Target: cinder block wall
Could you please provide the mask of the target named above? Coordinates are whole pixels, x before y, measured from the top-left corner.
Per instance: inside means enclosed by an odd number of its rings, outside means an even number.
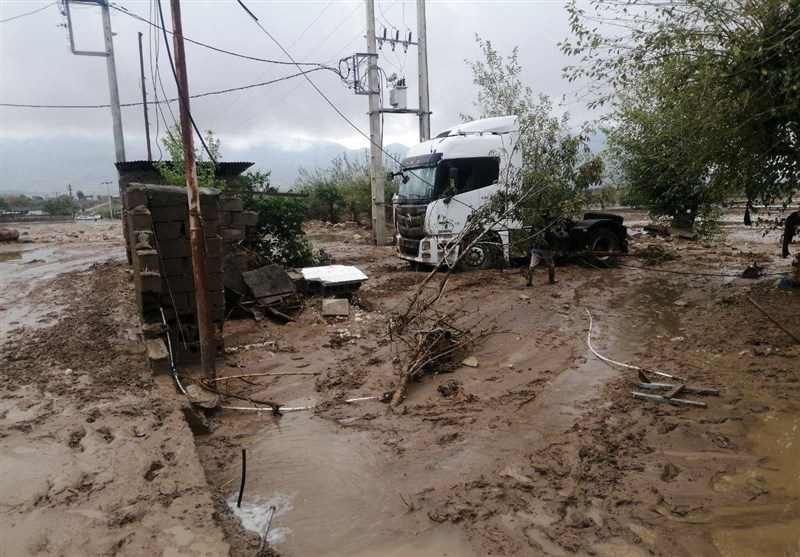
[[[125,219],[129,232],[128,245],[132,260],[137,301],[145,337],[151,339],[149,344],[158,344],[155,339],[168,340],[177,363],[199,360],[199,337],[191,252],[187,194],[184,188],[160,185],[130,184],[124,192],[126,210]],[[255,225],[258,214],[244,211],[241,199],[221,197],[218,190],[200,189],[201,211],[212,316],[218,351],[223,351],[223,328],[225,317],[225,278],[229,276],[231,282],[241,281],[241,272],[246,269],[246,258],[234,254],[235,243],[245,238],[246,225]],[[158,359],[150,355],[152,368],[158,372],[169,371],[169,363],[153,361]],[[162,323],[162,313],[167,326]]]

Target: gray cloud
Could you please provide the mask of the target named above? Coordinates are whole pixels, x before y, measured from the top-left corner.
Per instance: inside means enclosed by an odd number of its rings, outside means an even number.
[[[433,131],[457,123],[459,112],[471,112],[476,93],[465,60],[479,57],[475,34],[492,41],[502,54],[518,45],[526,83],[557,101],[578,87],[561,79],[561,68],[568,62],[555,45],[569,34],[567,18],[561,2],[428,2],[429,63]],[[0,42],[0,97],[4,103],[65,104],[107,104],[108,98],[105,64],[102,58],[80,57],[69,54],[67,34],[56,6],[31,16],[3,24]],[[243,150],[262,144],[274,145],[288,138],[317,139],[342,143],[350,147],[365,146],[368,142],[340,118],[302,77],[274,85],[192,101],[193,113],[200,127],[214,129],[223,142]],[[300,2],[250,0],[247,4],[267,30],[300,61],[328,62],[336,67],[340,58],[365,49],[365,14],[362,1]],[[184,1],[182,5],[185,36],[219,47],[263,58],[288,59],[234,1]],[[111,139],[110,110],[48,110],[3,107],[0,111],[2,142],[70,136]],[[187,53],[191,93],[195,94],[279,78],[297,71],[293,66],[276,66],[232,57],[188,44]],[[122,103],[140,101],[137,31],[144,32],[147,81],[151,101],[153,97],[149,70],[156,30],[118,11],[111,10]],[[360,130],[367,132],[367,97],[353,95],[332,72],[316,72],[309,77]],[[385,0],[376,2],[377,27],[396,26],[403,36],[410,27],[416,40],[415,2]],[[417,64],[415,47],[405,53],[383,48],[379,63],[389,73],[403,71],[409,82],[409,106],[417,106]],[[141,107],[122,109],[128,154],[142,157],[144,132]],[[386,115],[385,142],[414,143],[417,136],[417,117]],[[46,2],[0,1],[1,20],[43,6]],[[124,1],[117,4],[151,21],[158,21],[149,1]],[[176,94],[163,43],[159,55],[161,75],[168,97]],[[569,107],[577,121],[592,115],[579,104]],[[151,131],[155,131],[156,110],[150,108]],[[161,1],[171,29],[168,0]],[[94,21],[84,23],[81,31],[94,28]],[[16,164],[13,160],[2,160],[3,166]]]

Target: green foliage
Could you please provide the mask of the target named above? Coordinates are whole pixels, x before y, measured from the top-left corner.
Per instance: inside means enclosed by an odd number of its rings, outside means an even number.
[[[306,168],[301,167],[295,189],[309,195],[309,217],[335,223],[343,218],[358,223],[371,214],[371,189],[369,175],[369,159],[366,153],[352,157],[345,153],[335,156],[327,167]],[[389,203],[394,190],[388,183],[387,191]]]
[[[590,190],[587,192],[588,204],[598,206],[604,210],[608,206],[612,205],[616,202],[618,194],[617,188],[610,186],[605,186]]]
[[[172,185],[186,187],[184,155],[180,129],[177,125],[168,129],[166,134],[162,139],[162,143],[170,155],[170,161],[160,161],[153,164],[162,176],[166,180]],[[224,189],[226,183],[222,180],[217,180],[215,174],[215,162],[204,160],[204,150],[195,149],[197,178],[199,187]],[[214,159],[219,162],[221,158],[221,143],[212,130],[207,130],[204,140]]]
[[[482,52],[484,60],[466,61],[473,73],[473,81],[479,88],[477,103],[473,103],[478,112],[477,119],[515,114],[519,118],[520,136],[518,148],[524,158],[521,175],[501,176],[504,181],[512,186],[511,200],[516,203],[516,217],[533,226],[543,226],[574,215],[583,208],[584,201],[583,190],[589,185],[600,182],[604,167],[601,157],[589,155],[588,138],[593,131],[588,125],[584,125],[577,134],[571,133],[567,113],[560,117],[553,116],[553,102],[543,94],[535,96],[531,89],[522,82],[522,69],[518,61],[518,49],[514,48],[509,56],[504,57],[495,50],[491,42],[476,36],[476,41]],[[473,116],[461,115],[464,120],[473,120]]]
[[[574,37],[560,45],[565,53],[581,57],[581,64],[564,69],[568,79],[587,78],[593,106],[609,103],[614,107],[612,134],[618,156],[625,157],[622,170],[629,182],[646,183],[645,175],[653,176],[665,170],[670,178],[652,184],[651,192],[639,186],[632,193],[654,203],[669,203],[685,193],[694,204],[717,200],[735,194],[769,204],[780,202],[787,205],[800,186],[800,6],[797,0],[762,0],[758,2],[730,2],[723,0],[700,0],[656,3],[638,0],[573,2],[567,5]],[[656,138],[644,137],[644,132],[655,132]],[[634,146],[635,141],[648,142],[643,147]]]
[[[0,197],[0,210],[7,210],[10,208],[10,204],[8,202],[4,197]]]
[[[323,250],[316,250],[305,236],[304,225],[308,208],[308,202],[302,198],[258,195],[258,192],[264,193],[278,191],[269,183],[269,172],[248,172],[240,177],[237,189],[253,192],[239,194],[243,200],[245,210],[258,212],[258,221],[256,225],[247,229],[247,235],[243,243],[245,247],[256,253],[261,259],[287,267],[298,267],[328,264],[331,258]]]
[[[52,216],[61,215],[70,215],[71,213],[70,201],[68,196],[58,196],[60,197],[46,199],[41,207],[47,214]]]
[[[86,195],[80,190],[79,189],[76,193],[76,195],[77,199],[82,201],[86,199]]]

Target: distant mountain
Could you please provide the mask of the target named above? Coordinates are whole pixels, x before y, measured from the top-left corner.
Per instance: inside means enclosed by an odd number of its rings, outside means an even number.
[[[62,136],[49,138],[26,139],[4,136],[0,153],[0,194],[52,195],[56,192],[64,193],[68,183],[88,194],[105,193],[104,181],[116,182],[117,174],[113,165],[114,157],[113,141],[79,136]],[[224,161],[248,161],[256,163],[251,170],[270,171],[273,185],[283,189],[290,187],[296,179],[298,167],[326,166],[336,155],[347,153],[352,156],[364,153],[366,149],[351,150],[334,142],[304,140],[290,140],[286,145],[278,145],[273,143],[251,146],[244,149],[236,149],[223,146]],[[136,150],[130,143],[127,147],[127,160],[142,160],[147,157],[142,150]],[[388,152],[401,155],[409,148],[399,144],[392,144],[385,147]]]

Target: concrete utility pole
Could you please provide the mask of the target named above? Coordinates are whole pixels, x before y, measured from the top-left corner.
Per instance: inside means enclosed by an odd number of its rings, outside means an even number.
[[[75,215],[74,204],[73,193],[71,184],[68,184],[68,190],[70,201],[70,210],[71,216],[73,220],[75,219]]]
[[[215,346],[208,292],[207,269],[205,242],[201,219],[200,198],[197,177],[192,125],[189,102],[189,91],[180,8],[180,0],[171,0],[171,7],[173,26],[173,35],[174,57],[179,98],[181,129],[185,166],[189,210],[190,240],[198,322],[200,339],[201,366],[204,375],[208,378],[215,378]]]
[[[100,56],[106,58],[114,138],[116,157],[116,162],[126,162],[121,112],[113,45],[113,40],[109,7],[107,0],[65,0],[64,2],[67,18],[71,50],[73,54],[84,56]],[[72,25],[70,4],[99,5],[101,9],[105,47],[105,51],[84,51],[75,49],[74,31]]]
[[[142,32],[138,32],[138,43],[140,63],[140,69],[141,83],[143,103],[144,121],[148,162],[152,160],[152,156],[149,129],[149,121],[147,103],[147,97],[145,81],[142,41],[143,36]]]
[[[384,187],[384,178],[382,159],[382,143],[380,90],[381,86],[377,62],[377,47],[375,31],[375,21],[374,0],[366,0],[367,26],[368,76],[368,88],[370,127],[370,178],[371,186],[373,239],[376,245],[381,246],[386,245],[386,233]]]
[[[117,162],[126,162],[120,102],[114,53],[112,32],[109,7],[107,0],[101,3],[105,44],[107,54],[106,56],[112,117],[116,157]]]
[[[112,205],[112,200],[110,192],[110,184],[113,183],[109,181],[105,181],[101,183],[107,186],[107,190],[108,204],[109,208],[110,220],[114,218],[113,206]]]
[[[430,122],[430,109],[427,56],[426,9],[426,5],[425,0],[417,0],[417,21],[418,43],[418,75],[419,79],[418,83],[419,99],[419,127],[420,143],[429,139],[431,135]]]

